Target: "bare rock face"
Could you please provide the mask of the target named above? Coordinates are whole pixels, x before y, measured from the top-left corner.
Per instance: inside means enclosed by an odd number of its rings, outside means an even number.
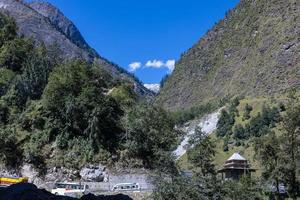
[[[75,58],[80,58],[89,59],[89,54],[78,47],[70,41],[70,39],[65,36],[54,27],[51,23],[49,19],[40,14],[29,6],[25,4],[20,1],[12,0],[0,0],[0,7],[2,11],[7,13],[16,20],[18,26],[18,30],[19,34],[32,38],[39,43],[43,43],[48,46],[50,45],[57,44],[65,57],[70,59]]]
[[[88,45],[77,28],[69,19],[65,17],[61,11],[49,3],[41,2],[24,3],[22,0],[0,0],[0,12],[4,12],[14,18],[18,26],[18,33],[25,36],[33,39],[38,44],[45,44],[47,47],[54,46],[62,57],[64,60],[77,59],[83,59],[89,62],[94,62],[100,65],[114,77],[119,77],[117,78],[128,80],[134,83],[136,93],[142,96],[152,96],[155,94],[147,89],[129,73],[111,62],[102,57],[93,49]]]
[[[30,7],[45,17],[49,19],[50,23],[54,26],[68,38],[75,44],[79,47],[86,50],[90,51],[91,54],[95,56],[98,54],[92,49],[90,47],[86,42],[80,32],[77,28],[69,19],[65,17],[61,11],[52,5],[46,2],[33,2],[29,4]]]

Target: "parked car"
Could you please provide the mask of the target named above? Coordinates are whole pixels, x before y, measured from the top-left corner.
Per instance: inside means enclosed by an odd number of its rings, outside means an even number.
[[[137,192],[141,190],[141,188],[139,184],[140,183],[119,183],[115,185],[114,185],[112,189],[112,191],[137,191]]]

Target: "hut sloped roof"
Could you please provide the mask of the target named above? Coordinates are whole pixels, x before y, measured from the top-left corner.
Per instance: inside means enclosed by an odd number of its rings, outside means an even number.
[[[229,161],[233,160],[237,160],[246,161],[246,159],[238,153],[234,153],[228,160]]]

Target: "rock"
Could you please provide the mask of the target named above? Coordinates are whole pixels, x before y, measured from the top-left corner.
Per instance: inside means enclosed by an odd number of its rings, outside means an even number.
[[[48,169],[46,174],[45,179],[48,182],[62,182],[75,180],[79,178],[80,177],[79,172],[78,170],[63,168],[65,167],[55,167],[51,169]]]
[[[16,170],[9,170],[2,166],[0,166],[0,177],[16,177],[20,176],[20,173]]]
[[[100,166],[89,165],[81,169],[80,174],[82,180],[86,181],[90,181],[103,182],[101,181],[107,182],[108,180],[108,176],[105,170],[107,169],[103,166],[99,165]]]
[[[59,9],[47,2],[43,2],[39,1],[37,2],[33,2],[29,3],[29,6],[43,16],[49,19],[50,23],[55,27],[58,29],[66,36],[76,45],[82,49],[84,49],[88,51],[93,55],[90,56],[96,56],[97,54],[94,49],[90,48],[89,46],[84,39],[80,32],[74,24],[67,18],[64,15]]]
[[[283,45],[284,50],[288,51],[286,50],[288,50],[296,44],[292,42],[293,43],[290,43]]]
[[[34,168],[35,167],[29,164],[24,164],[26,165],[23,165],[20,171],[23,178],[24,177],[28,177],[29,179],[29,183],[32,183],[40,186],[44,185],[44,181],[39,177],[39,172]]]

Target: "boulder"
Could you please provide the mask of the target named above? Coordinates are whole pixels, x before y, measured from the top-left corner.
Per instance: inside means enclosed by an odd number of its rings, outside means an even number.
[[[106,172],[106,168],[105,167],[101,165],[97,166],[93,165],[88,165],[81,169],[80,174],[82,180],[85,181],[102,182],[107,182],[108,180],[108,176]]]
[[[35,169],[35,167],[29,164],[24,164],[21,169],[21,173],[22,177],[28,177],[29,179],[29,183],[32,183],[37,185],[42,186],[44,185],[44,181],[38,176],[40,176],[39,172]]]
[[[55,168],[48,169],[46,174],[45,179],[48,182],[59,182],[70,181],[78,179],[80,177],[79,172],[78,170],[70,169],[68,169],[64,167],[53,167]]]

